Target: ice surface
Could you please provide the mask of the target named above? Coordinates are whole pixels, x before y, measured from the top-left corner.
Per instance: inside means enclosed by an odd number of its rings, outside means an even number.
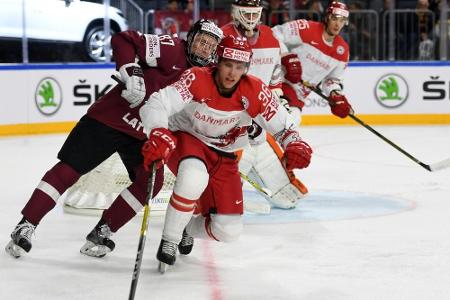
[[[151,217],[136,299],[215,299],[296,299],[448,299],[450,294],[450,169],[429,173],[362,127],[303,127],[301,134],[315,150],[311,167],[297,173],[310,190],[310,195],[294,211],[273,210],[271,215],[246,214],[244,232],[239,241],[229,244],[196,240],[193,253],[186,257],[179,257],[177,263],[164,275],[158,274],[155,255],[162,229],[163,217]],[[116,250],[103,259],[95,259],[78,254],[85,236],[98,221],[98,217],[78,216],[64,213],[60,204],[41,221],[33,240],[33,250],[21,259],[13,259],[4,252],[0,253],[0,299],[127,299],[139,236],[140,218],[135,218],[114,236]],[[66,135],[38,136],[0,138],[0,188],[2,195],[0,214],[0,245],[5,246],[12,230],[21,217],[20,212],[45,171],[56,162],[56,154]],[[376,129],[422,161],[431,164],[450,157],[450,126],[423,126],[387,127],[377,126]]]

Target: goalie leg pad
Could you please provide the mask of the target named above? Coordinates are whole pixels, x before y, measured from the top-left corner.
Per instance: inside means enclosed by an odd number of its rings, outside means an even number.
[[[252,147],[256,149],[256,164],[253,166],[254,170],[254,176],[258,177],[260,180],[272,193],[272,197],[265,197],[273,206],[281,208],[291,208],[295,207],[299,200],[308,192],[306,187],[298,180],[292,172],[287,172],[282,164],[278,155],[272,147],[278,147],[278,150],[282,153],[278,145],[273,140],[274,146],[268,142]]]
[[[304,195],[293,185],[289,183],[282,188],[277,192],[270,197],[266,197],[267,200],[275,207],[286,209],[290,209],[296,207],[297,204],[300,199],[304,197]]]

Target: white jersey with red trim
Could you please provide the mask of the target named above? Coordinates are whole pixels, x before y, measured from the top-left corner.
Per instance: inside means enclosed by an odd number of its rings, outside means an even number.
[[[257,28],[258,30],[253,38],[246,37],[253,52],[252,58],[248,74],[255,76],[261,79],[270,89],[281,88],[282,77],[281,66],[281,56],[280,45],[278,41],[275,37],[270,27],[261,24]],[[224,36],[231,35],[236,37],[238,36],[245,37],[239,31],[233,23],[229,23],[220,28],[223,30]]]
[[[147,134],[154,128],[163,127],[175,131],[180,130],[191,134],[213,148],[227,152],[234,152],[248,145],[247,126],[251,125],[252,119],[273,135],[283,147],[293,141],[300,139],[297,125],[285,108],[280,104],[267,86],[259,79],[250,75],[244,75],[240,81],[235,91],[229,96],[219,94],[213,78],[215,68],[204,68],[194,67],[184,72],[180,79],[175,83],[153,94],[139,112]]]
[[[341,36],[336,36],[334,40],[331,44],[327,43],[323,38],[324,24],[319,22],[311,21],[300,19],[275,26],[271,29],[280,43],[282,53],[291,52],[298,55],[302,66],[302,80],[306,81],[313,85],[316,85],[322,82],[321,90],[328,96],[331,91],[335,90],[342,91],[341,83],[344,71],[347,66],[349,58],[349,52],[348,45]],[[304,87],[302,90],[304,94],[302,100],[309,94],[310,90]]]

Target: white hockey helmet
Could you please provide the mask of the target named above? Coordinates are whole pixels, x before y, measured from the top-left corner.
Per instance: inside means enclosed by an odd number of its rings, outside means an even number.
[[[253,31],[254,29],[260,22],[262,10],[262,6],[260,4],[260,0],[235,0],[231,8],[231,15],[234,21],[237,26],[241,26],[244,30],[249,31]]]

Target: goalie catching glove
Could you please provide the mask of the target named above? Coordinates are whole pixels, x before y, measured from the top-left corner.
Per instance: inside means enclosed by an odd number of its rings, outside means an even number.
[[[285,69],[285,78],[291,82],[292,83],[297,83],[301,81],[302,74],[302,70],[301,63],[297,55],[298,54],[286,54],[288,55],[284,55],[281,59],[281,62]]]
[[[290,171],[297,168],[299,169],[306,168],[310,163],[312,152],[313,152],[310,146],[306,142],[302,141],[293,141],[286,146],[283,158],[284,163],[287,170]]]
[[[122,82],[124,83],[125,87],[121,94],[122,97],[127,100],[130,104],[130,108],[134,108],[140,105],[145,98],[146,92],[144,77],[143,72],[140,66],[136,63],[129,63],[120,67],[119,72],[121,76]]]
[[[328,99],[329,104],[331,108],[331,112],[335,115],[341,118],[343,118],[347,117],[350,113],[350,112],[354,113],[353,112],[352,108],[347,99],[344,95],[342,95],[335,91],[333,91],[330,95]]]
[[[167,129],[163,128],[156,128],[151,131],[148,140],[144,144],[142,148],[142,154],[144,158],[144,168],[148,171],[150,170],[150,166],[153,162],[157,162],[156,168],[159,168],[165,164],[168,160],[173,151],[175,150],[177,141],[175,136]]]

